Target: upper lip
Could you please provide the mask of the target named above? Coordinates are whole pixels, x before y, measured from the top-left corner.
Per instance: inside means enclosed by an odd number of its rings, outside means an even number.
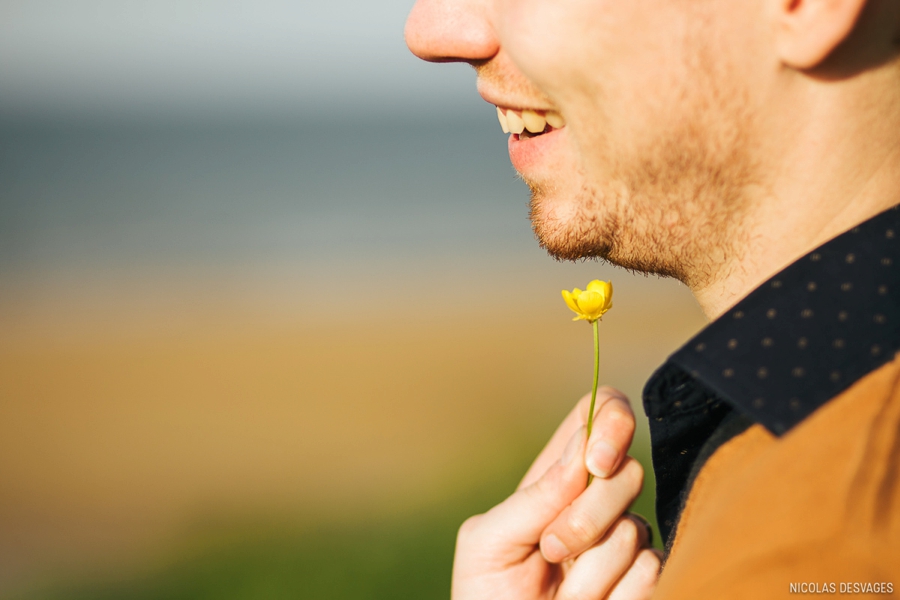
[[[488,102],[504,110],[504,111],[511,110],[521,112],[526,110],[530,110],[539,113],[558,112],[551,108],[531,106],[526,106],[519,103],[497,101],[497,102],[488,100]]]
[[[527,98],[519,97],[515,94],[505,94],[497,90],[489,88],[488,85],[484,85],[479,82],[478,89],[480,96],[487,102],[505,110],[513,109],[518,111],[527,110],[532,110],[538,112],[558,112],[555,108],[542,102],[534,102]]]

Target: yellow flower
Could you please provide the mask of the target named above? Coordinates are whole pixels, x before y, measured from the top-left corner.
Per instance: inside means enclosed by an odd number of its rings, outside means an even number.
[[[569,308],[578,315],[572,320],[585,320],[592,323],[600,319],[612,306],[612,297],[613,291],[611,283],[598,280],[593,280],[587,285],[587,289],[583,291],[577,288],[571,291],[563,290],[562,295]]]

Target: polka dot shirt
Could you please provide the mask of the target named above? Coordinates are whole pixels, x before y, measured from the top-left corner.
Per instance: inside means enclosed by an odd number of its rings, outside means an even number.
[[[755,422],[777,435],[782,435],[861,378],[891,360],[900,348],[900,206],[894,207],[830,241],[786,268],[754,291],[674,354],[650,379],[644,391],[644,406],[650,420],[654,467],[657,480],[657,510],[663,537],[670,540],[694,474],[717,447]]]

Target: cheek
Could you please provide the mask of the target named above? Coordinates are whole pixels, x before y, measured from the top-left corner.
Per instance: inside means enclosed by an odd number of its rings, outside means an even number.
[[[526,77],[548,94],[578,83],[582,76],[579,72],[588,61],[587,53],[596,54],[597,32],[605,3],[597,1],[590,3],[583,0],[501,0],[498,4],[497,29],[501,47],[505,49],[511,59]]]
[[[557,102],[565,102],[571,94],[593,95],[615,86],[627,85],[630,78],[646,74],[652,75],[672,53],[675,41],[679,35],[678,22],[683,20],[671,6],[665,11],[657,0],[498,0],[496,19],[497,31],[500,43],[521,72]]]
[[[501,0],[500,5],[507,11],[503,24],[501,44],[519,69],[559,108],[568,121],[573,149],[587,178],[606,185],[614,162],[633,156],[664,128],[681,104],[685,73],[685,15],[672,9],[664,13],[656,0]]]

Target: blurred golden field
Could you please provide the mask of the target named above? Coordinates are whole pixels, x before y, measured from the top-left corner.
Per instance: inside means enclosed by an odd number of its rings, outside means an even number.
[[[506,498],[562,418],[590,387],[593,354],[590,326],[573,322],[558,292],[600,278],[615,281],[615,306],[601,325],[601,379],[631,395],[641,424],[632,452],[648,466],[648,439],[639,399],[644,381],[661,362],[704,323],[694,301],[680,284],[630,275],[595,263],[557,264],[537,247],[527,220],[527,189],[512,171],[494,108],[480,99],[467,66],[426,65],[408,53],[402,29],[412,1],[301,3],[195,1],[118,3],[14,0],[1,21],[0,106],[0,598],[23,600],[210,600],[447,598],[456,529],[464,519]],[[653,480],[651,472],[635,510],[652,516]]]
[[[281,598],[445,597],[456,525],[469,514],[486,509],[506,496],[555,427],[590,385],[591,339],[589,326],[572,322],[557,290],[581,284],[592,265],[553,265],[529,277],[521,273],[500,281],[427,279],[322,288],[326,302],[312,311],[224,293],[205,281],[142,280],[92,295],[55,295],[34,287],[4,297],[0,320],[0,593],[11,598]],[[641,420],[640,389],[652,370],[704,323],[692,297],[677,283],[639,278],[602,268],[616,283],[615,307],[601,323],[601,379],[628,392]],[[632,453],[646,461],[648,441],[643,421]],[[652,477],[638,509],[652,515]],[[465,285],[469,296],[454,296],[453,289]]]

